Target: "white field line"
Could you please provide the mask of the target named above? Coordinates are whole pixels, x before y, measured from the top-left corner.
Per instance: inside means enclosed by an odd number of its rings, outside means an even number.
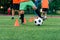
[[[51,28],[53,27],[49,28],[43,28],[35,29],[33,28],[27,29],[27,26],[26,28],[22,27],[23,28],[17,28],[20,29],[31,30],[48,30],[46,29],[51,30],[60,30],[60,28]],[[17,27],[13,25],[12,25],[0,25],[0,30],[1,29],[13,29]],[[3,26],[7,26],[6,28]],[[8,27],[9,26],[11,26],[13,27]],[[18,27],[20,27],[19,25]],[[1,27],[2,26],[2,28]]]
[[[1,20],[13,20],[11,19],[0,19]]]
[[[17,29],[26,30],[30,31],[31,30],[60,30],[60,28],[56,29],[57,28],[41,28],[37,29],[29,28],[31,29],[23,28],[17,28]],[[13,27],[11,28],[0,28],[1,29],[16,29],[16,27],[15,28]]]
[[[15,26],[13,25],[0,25],[0,27],[3,26]]]
[[[49,18],[60,18],[60,17],[46,17]],[[13,20],[11,19],[0,19],[1,20]],[[13,19],[16,20],[16,19],[17,18]],[[19,20],[18,17],[17,19]],[[27,19],[29,19],[28,17]]]

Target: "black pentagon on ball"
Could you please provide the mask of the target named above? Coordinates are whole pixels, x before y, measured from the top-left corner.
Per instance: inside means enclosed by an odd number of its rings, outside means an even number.
[[[41,22],[41,20],[37,20],[40,22]]]
[[[35,23],[37,23],[36,20]]]

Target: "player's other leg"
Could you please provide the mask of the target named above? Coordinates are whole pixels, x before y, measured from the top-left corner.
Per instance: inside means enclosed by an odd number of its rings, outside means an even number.
[[[42,15],[44,20],[48,18],[47,17],[48,8],[43,8],[42,11]]]
[[[16,4],[16,9],[18,13],[19,18],[20,20],[20,16],[19,9],[20,4]]]
[[[16,11],[17,11],[19,15],[20,18],[19,9],[19,4],[13,4],[12,9],[12,19],[14,19],[15,10]]]
[[[18,14],[19,18],[20,19],[21,19],[20,10],[18,11],[19,15]]]
[[[12,4],[12,18],[10,19],[14,19],[15,9],[15,4]]]
[[[40,11],[35,5],[32,1],[29,1],[28,5],[29,5],[34,9],[38,16],[39,17],[41,17],[41,15]]]
[[[12,18],[10,19],[14,19],[15,9],[15,4],[13,4],[11,5],[12,11]]]
[[[27,2],[21,2],[19,8],[20,12],[19,10],[19,13],[21,17],[20,16],[21,22],[21,24],[24,24],[24,10],[26,10]]]
[[[19,10],[21,11],[19,12],[21,17],[20,16],[21,22],[22,25],[24,22],[24,11],[23,10]]]

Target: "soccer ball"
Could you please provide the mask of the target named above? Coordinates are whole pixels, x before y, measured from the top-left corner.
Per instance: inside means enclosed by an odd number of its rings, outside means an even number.
[[[39,17],[34,19],[35,25],[39,26],[42,25],[43,21],[43,19]]]

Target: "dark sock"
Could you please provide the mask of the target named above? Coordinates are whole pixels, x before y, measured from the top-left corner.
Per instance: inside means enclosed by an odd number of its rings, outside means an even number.
[[[21,23],[24,23],[24,14],[21,14]]]
[[[39,10],[37,8],[35,11],[40,18],[41,16],[41,14]]]

